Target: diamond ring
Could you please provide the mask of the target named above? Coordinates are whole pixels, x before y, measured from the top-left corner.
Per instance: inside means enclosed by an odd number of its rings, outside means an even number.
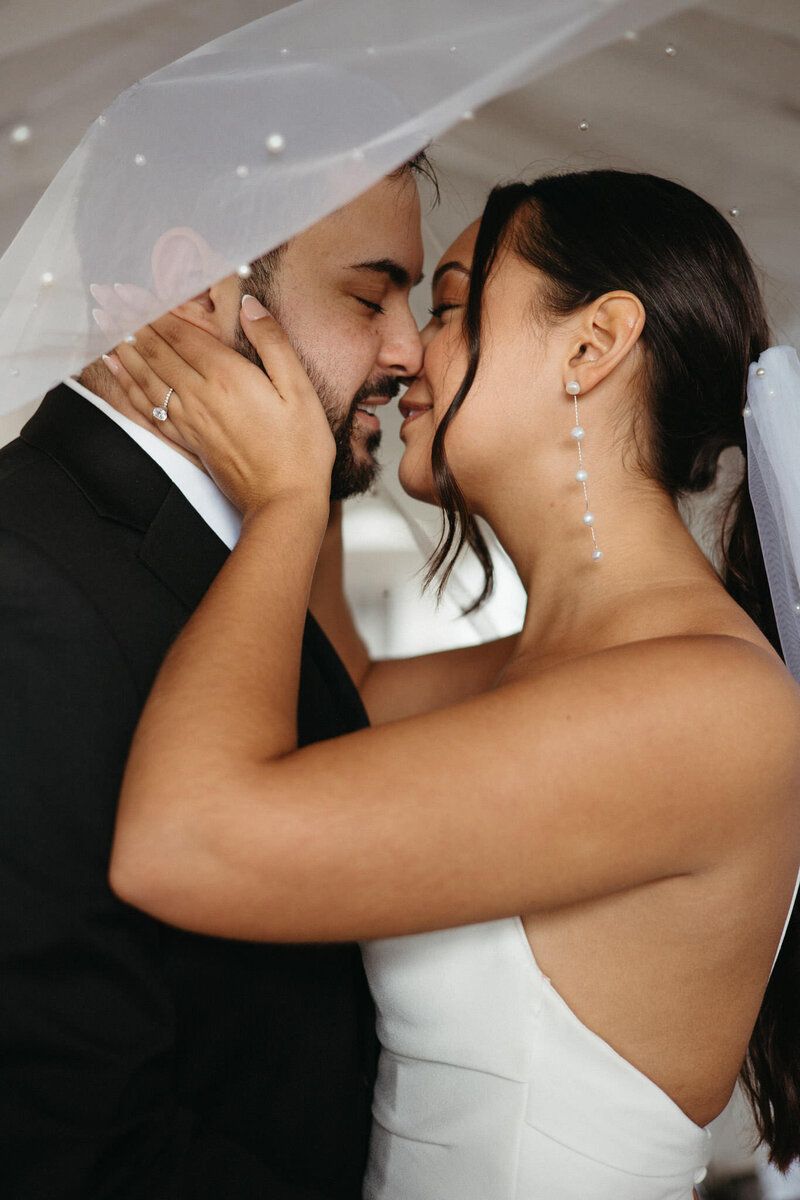
[[[171,386],[167,393],[162,405],[153,408],[152,413],[153,418],[160,422],[165,422],[168,418],[168,404],[174,390]]]

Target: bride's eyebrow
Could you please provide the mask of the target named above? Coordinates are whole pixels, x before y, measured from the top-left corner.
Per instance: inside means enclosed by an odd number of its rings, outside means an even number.
[[[468,277],[470,276],[470,271],[460,262],[454,260],[443,264],[437,268],[432,278],[432,288],[435,288],[446,273],[450,271],[456,271]]]

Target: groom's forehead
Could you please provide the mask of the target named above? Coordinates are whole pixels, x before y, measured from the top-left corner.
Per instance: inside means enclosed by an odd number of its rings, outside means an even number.
[[[298,250],[319,258],[320,265],[354,268],[383,272],[392,283],[401,287],[415,284],[421,275],[423,254],[420,206],[416,183],[410,174],[385,179],[335,212],[324,218],[292,240]]]

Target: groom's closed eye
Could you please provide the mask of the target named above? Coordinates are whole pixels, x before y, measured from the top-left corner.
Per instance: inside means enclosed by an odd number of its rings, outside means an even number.
[[[381,304],[369,300],[360,296],[356,296],[355,299],[361,304],[373,312],[379,314],[385,314],[385,309]]]

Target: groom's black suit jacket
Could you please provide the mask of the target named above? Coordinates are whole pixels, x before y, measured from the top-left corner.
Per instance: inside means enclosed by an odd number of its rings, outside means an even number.
[[[116,900],[107,887],[107,867],[118,789],[134,726],[162,657],[225,560],[228,551],[158,466],[116,424],[64,385],[50,393],[18,439],[0,452],[0,1196],[5,1200],[301,1200],[358,1197],[364,1162],[374,1055],[373,1016],[356,947],[272,946],[201,937],[171,929]],[[299,719],[301,744],[341,734],[367,723],[357,692],[318,626],[309,618],[304,642]]]

